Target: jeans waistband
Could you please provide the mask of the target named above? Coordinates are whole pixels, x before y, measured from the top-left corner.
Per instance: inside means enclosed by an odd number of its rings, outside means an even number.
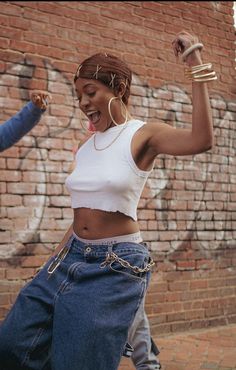
[[[87,245],[111,245],[119,243],[127,242],[140,243],[142,242],[142,239],[140,231],[135,233],[124,235],[116,236],[108,238],[105,238],[93,240],[81,238],[73,231],[73,235],[75,239]]]

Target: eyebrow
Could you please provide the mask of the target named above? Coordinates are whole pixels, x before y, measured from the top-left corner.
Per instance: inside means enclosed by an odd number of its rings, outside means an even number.
[[[86,83],[83,87],[83,89],[91,85],[91,86],[95,86],[96,85],[91,82]],[[79,92],[77,91],[79,90],[75,89],[76,92]]]
[[[84,88],[90,85],[95,86],[95,84],[91,82],[86,83],[83,87]]]

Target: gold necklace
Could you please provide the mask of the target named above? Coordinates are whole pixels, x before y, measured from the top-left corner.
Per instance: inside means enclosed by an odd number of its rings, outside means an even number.
[[[95,139],[96,135],[96,133],[94,134],[93,139],[94,149],[97,151],[102,151],[106,149],[112,145],[119,137],[124,130],[127,126],[127,123],[125,123],[125,124],[119,132],[117,136],[112,140],[112,142],[103,148],[98,148],[96,145]]]

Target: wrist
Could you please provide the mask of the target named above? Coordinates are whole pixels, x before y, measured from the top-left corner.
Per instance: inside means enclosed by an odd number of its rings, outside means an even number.
[[[201,58],[200,51],[202,50],[203,46],[203,44],[198,42],[189,47],[183,52],[182,57],[183,62],[186,62],[189,66],[193,66],[195,64],[193,63],[200,64],[201,64]]]
[[[217,79],[216,73],[212,68],[212,63],[204,63],[206,64],[201,64],[190,67],[189,66],[186,70],[185,68],[185,75],[187,79],[193,82],[205,82],[212,81]]]
[[[192,67],[203,64],[201,56],[199,50],[197,50],[195,51],[189,55],[186,59],[186,64],[189,66],[187,67]]]
[[[31,113],[36,114],[41,114],[43,111],[31,100],[27,103],[28,109],[29,109]]]

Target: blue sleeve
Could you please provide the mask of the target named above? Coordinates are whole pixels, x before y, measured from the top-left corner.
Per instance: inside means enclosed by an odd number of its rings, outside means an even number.
[[[39,108],[31,101],[30,101],[16,114],[8,120],[2,124],[0,124],[0,152],[12,146],[18,141],[26,134],[38,123],[40,119],[42,114],[45,110],[44,111]]]

